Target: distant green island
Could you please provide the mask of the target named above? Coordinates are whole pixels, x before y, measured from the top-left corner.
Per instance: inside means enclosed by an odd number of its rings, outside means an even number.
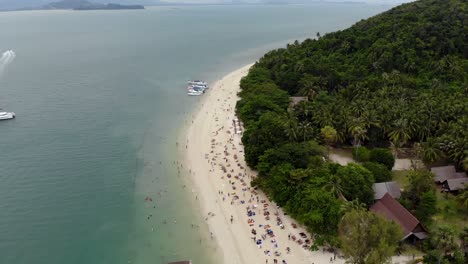
[[[424,263],[463,263],[468,255],[468,188],[466,174],[468,167],[468,63],[466,45],[467,2],[462,0],[420,0],[393,8],[388,11],[358,23],[347,29],[323,35],[317,32],[316,38],[290,44],[285,48],[270,51],[259,60],[242,80],[236,111],[245,126],[242,141],[245,147],[245,160],[259,175],[251,184],[261,189],[290,215],[306,226],[314,236],[315,246],[339,247],[350,263],[387,263],[390,257],[398,251],[424,258]],[[334,146],[351,151],[354,162],[343,166],[330,161],[330,150]],[[393,170],[396,158],[423,161],[419,166],[409,166],[401,171]]]

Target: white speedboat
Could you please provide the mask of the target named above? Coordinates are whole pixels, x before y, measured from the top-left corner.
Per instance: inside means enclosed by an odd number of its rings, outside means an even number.
[[[13,112],[0,112],[0,120],[6,120],[15,118],[15,113]]]
[[[187,82],[189,83],[187,84],[192,85],[199,85],[207,87],[207,83],[203,81],[197,80],[192,80]]]
[[[205,89],[210,88],[208,86],[203,84],[204,85],[200,84],[193,84],[189,86],[196,87],[197,87]]]
[[[189,90],[187,94],[190,96],[198,96],[203,94],[203,92],[201,91]]]
[[[193,85],[189,85],[189,87],[194,87],[206,89],[208,87],[206,85],[202,85],[192,84]]]
[[[207,88],[203,86],[193,85],[191,85],[187,87],[188,92],[189,91],[191,90],[198,91],[202,91],[202,92]]]

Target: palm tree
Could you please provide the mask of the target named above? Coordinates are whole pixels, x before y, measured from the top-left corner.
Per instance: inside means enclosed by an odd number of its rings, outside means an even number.
[[[296,116],[300,120],[309,120],[309,118],[313,112],[313,107],[312,109],[311,105],[304,101],[301,101],[294,107]]]
[[[300,92],[301,95],[306,96],[310,99],[313,99],[320,89],[319,80],[318,78],[311,75],[306,74],[305,76],[300,82],[301,87]]]
[[[302,136],[303,138],[303,142],[311,138],[313,130],[311,124],[308,122],[300,122],[298,126],[299,130],[299,132]]]
[[[442,155],[442,151],[439,149],[439,145],[437,141],[433,138],[428,138],[427,141],[421,144],[422,152],[422,157],[424,161],[428,163],[432,163],[440,159]]]
[[[366,210],[366,206],[364,203],[360,203],[358,198],[354,200],[350,201],[343,204],[342,205],[341,210],[343,214],[343,215],[349,212],[354,211],[361,212],[365,212]]]
[[[363,112],[359,119],[362,124],[362,127],[366,129],[368,129],[372,126],[379,128],[381,127],[381,123],[379,119],[379,117],[375,109],[372,109],[372,106],[368,106],[368,110],[367,108],[366,111]]]
[[[402,146],[406,144],[411,138],[411,133],[413,132],[413,128],[411,123],[407,119],[403,118],[400,118],[393,123],[393,127],[391,131],[390,131],[388,135],[390,139],[395,146]]]
[[[353,100],[350,105],[350,109],[351,113],[355,116],[361,116],[366,110],[366,103],[361,100]]]
[[[351,125],[348,130],[351,134],[353,137],[353,146],[358,146],[358,148],[361,144],[361,141],[369,138],[366,136],[367,130],[358,125]]]
[[[328,126],[326,126],[321,129],[321,134],[323,139],[327,145],[328,147],[328,156],[330,152],[330,145],[334,144],[337,140],[338,139],[337,132],[334,127]]]
[[[465,143],[464,139],[456,139],[456,147],[455,147],[449,151],[449,157],[453,160],[457,162],[458,164],[463,165],[465,159],[468,155],[468,150],[467,150],[463,147],[466,147],[466,141]]]
[[[401,142],[397,141],[396,142],[390,141],[390,144],[389,149],[390,149],[392,153],[396,160],[398,157],[399,150],[401,149],[401,146],[402,148]]]
[[[299,131],[297,118],[292,114],[288,112],[288,116],[285,119],[284,125],[285,133],[291,141],[296,141],[297,143],[299,136]]]
[[[331,126],[333,125],[333,121],[335,117],[331,111],[327,109],[321,112],[315,112],[315,119],[320,126],[322,127]]]
[[[336,197],[343,200],[343,201],[347,201],[343,194],[343,189],[341,184],[341,180],[338,176],[334,175],[331,175],[328,179],[328,181],[323,187],[324,190],[329,192],[333,194]]]

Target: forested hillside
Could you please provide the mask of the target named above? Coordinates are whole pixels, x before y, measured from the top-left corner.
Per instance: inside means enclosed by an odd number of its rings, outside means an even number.
[[[317,244],[339,245],[338,226],[346,211],[365,209],[373,200],[372,183],[389,180],[394,160],[389,148],[416,148],[424,160],[429,163],[444,159],[466,170],[468,166],[468,50],[466,46],[466,34],[468,27],[467,2],[460,0],[423,0],[399,6],[379,15],[359,22],[348,29],[328,34],[289,45],[285,48],[269,52],[252,67],[249,73],[241,82],[240,100],[236,106],[238,114],[246,126],[243,138],[246,162],[260,174],[253,184],[259,186],[282,207],[314,233]],[[372,149],[366,163],[342,166],[324,161],[322,157],[327,155],[327,146],[336,144],[359,146],[363,145]],[[304,96],[309,99],[290,108],[289,96]],[[420,220],[428,224],[433,212],[415,212],[425,218]]]
[[[308,96],[311,102],[298,105],[294,113],[297,123],[295,129],[301,130],[301,124],[310,124],[309,138],[318,138],[322,127],[330,126],[337,130],[337,143],[360,144],[375,146],[387,146],[391,143],[396,147],[407,147],[416,142],[422,144],[425,161],[433,162],[444,156],[462,166],[467,156],[468,142],[468,66],[466,40],[468,14],[466,2],[459,0],[424,0],[399,6],[379,15],[358,23],[346,30],[328,34],[318,39],[291,44],[287,48],[271,51],[260,60],[242,82],[242,96],[259,89],[265,90],[260,98],[243,97],[244,101],[250,98],[249,105],[257,104],[257,108],[242,109],[243,101],[239,105],[238,111],[247,124],[257,121],[263,111],[272,110],[278,113],[286,110],[284,103],[265,99],[274,96],[276,87],[292,95]],[[252,158],[250,164],[256,166],[255,158]],[[249,111],[256,111],[253,117]]]

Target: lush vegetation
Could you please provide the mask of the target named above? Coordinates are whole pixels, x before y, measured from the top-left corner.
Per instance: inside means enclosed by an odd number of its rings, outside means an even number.
[[[468,229],[465,227],[464,231],[457,238],[455,230],[451,227],[445,225],[435,226],[431,233],[431,237],[428,243],[431,249],[424,257],[424,263],[433,264],[465,264],[466,244],[468,241]],[[462,243],[457,243],[458,238]]]
[[[249,116],[241,115],[247,123],[255,122],[266,110],[281,114],[286,107],[285,94],[308,96],[310,100],[296,106],[290,128],[298,138],[320,138],[321,130],[327,126],[336,130],[336,142],[358,145],[406,147],[420,142],[424,159],[430,163],[444,157],[462,166],[466,162],[468,143],[468,103],[467,99],[468,85],[468,69],[467,52],[465,48],[467,11],[466,2],[459,0],[440,1],[436,0],[424,0],[400,6],[382,14],[356,24],[348,29],[328,34],[318,39],[309,39],[268,53],[254,66],[242,83],[244,101],[238,107],[240,113],[248,112]],[[242,104],[250,104],[245,109]]]
[[[436,207],[437,203],[436,191],[432,173],[424,170],[418,171],[410,171],[407,176],[409,181],[409,185],[403,186],[404,190],[401,197],[400,202],[411,212],[424,224],[427,226],[431,223],[432,217],[437,211]]]
[[[352,210],[344,215],[343,219],[340,223],[339,228],[339,233],[342,244],[342,251],[349,260],[349,263],[362,264],[376,264],[389,263],[389,261],[394,254],[397,248],[397,243],[402,236],[402,232],[399,226],[393,222],[388,221],[379,215],[361,210]]]
[[[463,252],[468,252],[468,230],[466,227],[468,216],[468,188],[455,195],[448,193],[437,192],[433,180],[433,176],[428,170],[410,170],[408,171],[393,171],[393,179],[399,183],[404,189],[400,202],[420,220],[430,232],[430,239],[425,241],[422,245],[420,249],[424,250],[427,254],[424,259],[424,263],[464,263],[465,259]],[[441,243],[442,236],[445,241]]]
[[[289,213],[314,232],[316,244],[340,245],[338,228],[346,212],[343,208],[355,204],[367,206],[372,202],[372,183],[390,180],[395,159],[388,147],[395,149],[417,146],[426,162],[433,162],[442,158],[451,160],[460,167],[467,165],[468,133],[468,62],[464,42],[466,38],[466,3],[461,0],[423,0],[402,5],[382,14],[356,24],[348,29],[289,45],[285,48],[269,52],[254,65],[247,76],[241,80],[240,100],[235,109],[247,128],[242,139],[245,146],[245,157],[249,166],[259,171],[259,175],[252,184],[261,187],[266,193]],[[426,223],[430,223],[435,213],[436,194],[433,188],[417,184],[424,183],[426,178],[417,174],[409,179],[411,190],[418,193],[405,192],[401,202]],[[327,162],[329,147],[338,144],[356,145],[353,156],[362,163],[343,166]],[[308,100],[293,106],[289,105],[289,96],[307,96]]]

